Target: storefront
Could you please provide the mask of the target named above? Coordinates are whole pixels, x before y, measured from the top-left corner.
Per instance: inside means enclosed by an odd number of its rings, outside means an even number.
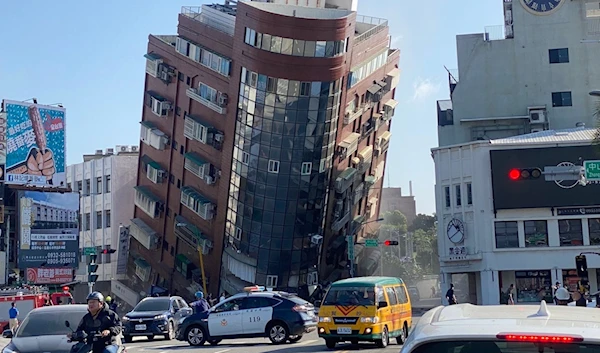
[[[552,287],[551,270],[536,270],[534,271],[515,271],[515,279],[516,299],[517,303],[536,303],[542,300],[548,302],[552,302]]]
[[[580,277],[577,276],[577,271],[574,269],[570,270],[562,270],[562,273],[563,281],[562,285],[566,288],[571,292],[573,292],[577,291],[578,287],[578,282],[580,281]]]

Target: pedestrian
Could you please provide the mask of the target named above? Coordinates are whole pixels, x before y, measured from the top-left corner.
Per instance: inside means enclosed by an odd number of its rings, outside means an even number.
[[[453,305],[457,304],[457,300],[455,294],[454,288],[454,284],[451,283],[449,288],[446,294],[446,298],[448,302],[449,305]]]
[[[45,299],[44,305],[42,306],[52,306],[52,302],[48,299]]]
[[[561,286],[560,282],[557,281],[553,287],[552,288],[554,292],[553,300],[554,300],[555,305],[558,305],[558,300],[556,296],[556,293]]]
[[[511,284],[507,292],[508,296],[508,299],[507,304],[510,305],[515,305],[514,296],[514,284]]]
[[[193,309],[195,313],[199,314],[206,313],[209,311],[210,307],[208,303],[204,297],[204,293],[200,291],[199,291],[195,293],[195,295],[196,301],[190,304],[190,305]]]
[[[225,301],[226,297],[226,293],[224,292],[223,291],[220,297],[219,302],[220,303],[221,303]]]
[[[11,308],[9,310],[9,327],[13,335],[14,335],[19,324],[18,319],[19,312],[16,306],[16,302],[12,302],[11,304]]]

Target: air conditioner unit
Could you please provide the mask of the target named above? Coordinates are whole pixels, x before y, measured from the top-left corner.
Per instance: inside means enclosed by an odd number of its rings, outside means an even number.
[[[170,80],[170,75],[169,77],[168,71],[164,70],[160,72],[160,77],[159,77],[161,80],[168,81]]]
[[[205,175],[205,180],[207,184],[211,185],[215,183],[216,180],[215,179],[213,176],[207,175],[206,177]]]
[[[119,152],[128,152],[129,149],[128,146],[118,146]]]
[[[131,152],[139,152],[139,146],[131,146]]]
[[[536,124],[545,123],[546,121],[546,111],[544,110],[531,110],[529,113],[529,118],[530,124]]]
[[[323,240],[323,236],[321,235],[316,234],[311,236],[311,243],[317,245],[318,245],[322,244]]]
[[[221,93],[219,96],[218,102],[221,107],[223,107],[227,105],[228,103],[228,95],[224,93]]]

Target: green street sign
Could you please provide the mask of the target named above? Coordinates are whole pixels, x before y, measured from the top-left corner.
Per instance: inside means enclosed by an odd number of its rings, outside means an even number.
[[[585,178],[589,181],[600,181],[600,160],[593,160],[589,161],[584,161]]]
[[[378,239],[366,239],[365,242],[365,246],[368,247],[377,247],[379,246],[379,242]]]
[[[84,255],[89,255],[96,254],[97,250],[95,247],[85,247],[84,250]]]

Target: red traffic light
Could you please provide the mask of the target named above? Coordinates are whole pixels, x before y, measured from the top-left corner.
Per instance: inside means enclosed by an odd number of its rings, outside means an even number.
[[[538,179],[542,174],[542,172],[540,168],[524,168],[520,169],[514,168],[509,171],[508,175],[511,180]]]
[[[385,240],[384,243],[385,246],[388,246],[399,245],[398,241],[389,240]]]
[[[116,250],[114,249],[103,249],[102,252],[104,254],[111,254],[116,252]]]
[[[513,180],[518,180],[521,174],[520,170],[516,169],[511,169],[509,173],[509,178]]]

